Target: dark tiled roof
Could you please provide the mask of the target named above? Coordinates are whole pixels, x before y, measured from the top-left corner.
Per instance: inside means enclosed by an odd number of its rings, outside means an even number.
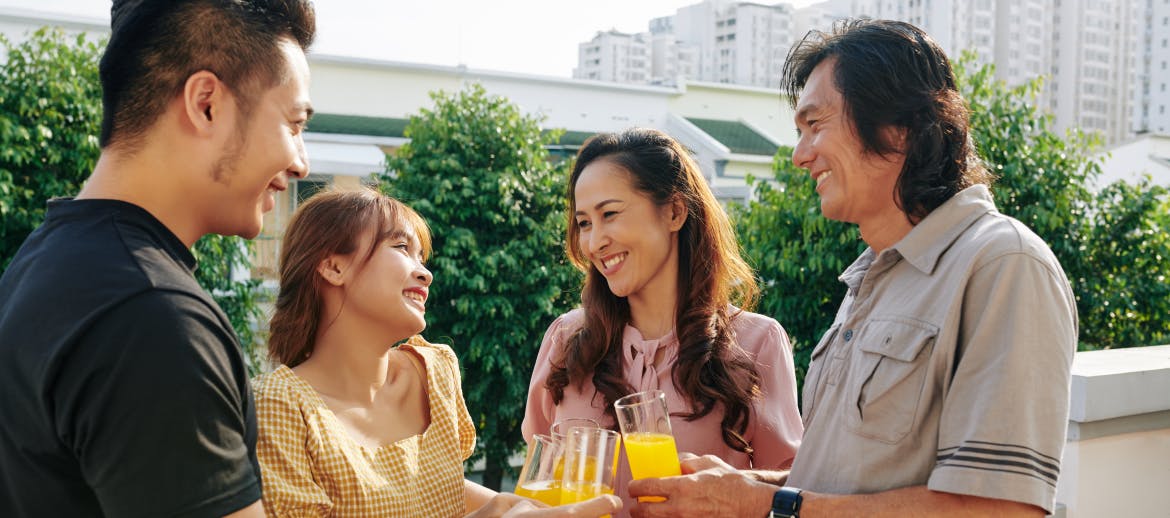
[[[687,120],[712,137],[729,148],[732,153],[740,154],[774,156],[779,146],[741,121],[733,121],[709,119],[687,118]]]
[[[319,113],[314,115],[308,124],[307,131],[323,133],[388,137],[404,137],[404,130],[409,120],[407,119]]]
[[[558,145],[576,147],[580,147],[590,138],[596,134],[595,132],[577,131],[564,131],[560,138],[552,144]]]

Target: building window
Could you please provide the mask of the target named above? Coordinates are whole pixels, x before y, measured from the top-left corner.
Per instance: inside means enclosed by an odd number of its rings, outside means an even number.
[[[328,187],[331,183],[327,180],[309,179],[301,179],[295,181],[295,205],[298,206],[302,203],[310,198],[314,195]]]

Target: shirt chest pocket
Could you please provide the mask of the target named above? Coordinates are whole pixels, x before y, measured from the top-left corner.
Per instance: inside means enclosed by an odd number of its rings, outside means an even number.
[[[919,419],[918,413],[929,368],[929,360],[938,332],[938,326],[911,319],[876,319],[866,323],[857,336],[857,349],[852,356],[846,381],[846,424],[850,430],[860,435],[885,443],[894,444],[904,439]]]

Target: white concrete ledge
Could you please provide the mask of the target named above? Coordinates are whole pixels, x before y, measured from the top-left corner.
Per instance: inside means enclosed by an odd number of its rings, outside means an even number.
[[[1081,352],[1075,355],[1072,368],[1072,382],[1070,400],[1070,423],[1089,423],[1127,417],[1170,411],[1170,345]]]

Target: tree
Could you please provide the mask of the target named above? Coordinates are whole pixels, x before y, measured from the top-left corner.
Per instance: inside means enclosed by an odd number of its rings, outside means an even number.
[[[5,269],[23,241],[43,221],[47,199],[75,195],[92,170],[100,153],[98,140],[101,118],[101,89],[97,69],[103,44],[90,41],[83,35],[68,38],[61,30],[42,28],[31,34],[28,40],[15,44],[0,34],[0,45],[8,58],[0,72],[0,274]],[[248,266],[250,243],[236,238],[209,235],[195,244],[194,253],[201,262],[195,276],[226,312],[240,338],[253,372],[258,368],[255,334],[250,326],[260,314],[256,299],[257,280],[235,280],[231,271]]]
[[[1061,136],[1051,129],[1051,116],[1039,110],[1035,102],[1041,85],[1040,78],[1012,88],[994,79],[994,65],[973,66],[973,55],[965,54],[956,70],[962,93],[972,110],[971,131],[979,154],[998,177],[992,188],[999,210],[1024,222],[1049,244],[1065,269],[1075,294],[1080,321],[1080,348],[1089,349],[1158,345],[1170,338],[1170,285],[1164,281],[1170,273],[1170,240],[1164,232],[1170,219],[1170,199],[1165,186],[1152,185],[1148,178],[1135,185],[1117,181],[1099,191],[1092,190],[1101,175],[1100,137],[1074,129]]]
[[[1151,185],[1148,179],[1137,185],[1116,183],[1096,193],[1092,187],[1100,175],[1099,138],[1076,130],[1061,136],[1051,129],[1051,118],[1036,107],[1039,79],[1011,89],[995,79],[992,65],[976,66],[972,55],[964,55],[955,66],[961,92],[971,108],[971,135],[980,157],[998,177],[992,189],[999,210],[1024,222],[1051,246],[1070,279],[1080,315],[1080,348],[1085,349],[1163,344],[1170,336],[1170,239],[1163,230],[1170,227],[1170,203],[1166,187]],[[799,379],[803,379],[810,352],[832,321],[846,289],[836,278],[865,248],[854,226],[832,222],[820,215],[815,187],[805,171],[792,166],[790,148],[781,148],[775,162],[775,178],[770,182],[752,180],[755,199],[746,205],[733,204],[731,210],[749,262],[756,268],[764,286],[760,310],[780,320],[793,338]]]
[[[28,234],[44,219],[45,203],[48,198],[75,194],[96,163],[99,149],[97,136],[101,117],[101,93],[96,63],[100,54],[99,46],[81,36],[66,38],[62,32],[42,28],[22,43],[14,44],[0,33],[0,43],[8,57],[0,74],[0,222],[0,268],[5,269]]]
[[[785,328],[793,343],[798,382],[802,383],[812,350],[831,323],[846,289],[836,278],[865,248],[856,227],[828,219],[821,215],[819,197],[815,192],[815,183],[806,171],[795,166],[791,160],[792,148],[780,147],[774,160],[775,183],[748,178],[754,189],[754,199],[746,205],[733,203],[729,208],[746,259],[756,270],[762,286],[759,312],[775,317]]]
[[[498,490],[509,457],[521,443],[520,428],[530,375],[544,330],[555,317],[571,307],[579,295],[580,278],[566,260],[563,249],[566,174],[551,163],[544,146],[557,138],[556,132],[542,135],[538,120],[523,114],[504,98],[489,96],[481,85],[473,85],[455,94],[433,93],[434,107],[412,117],[405,131],[411,141],[390,158],[383,182],[385,189],[417,210],[432,228],[434,254],[428,266],[432,271],[434,301],[427,310],[428,334],[433,340],[450,341],[464,368],[463,390],[481,439],[472,461],[485,458],[484,485]]]

